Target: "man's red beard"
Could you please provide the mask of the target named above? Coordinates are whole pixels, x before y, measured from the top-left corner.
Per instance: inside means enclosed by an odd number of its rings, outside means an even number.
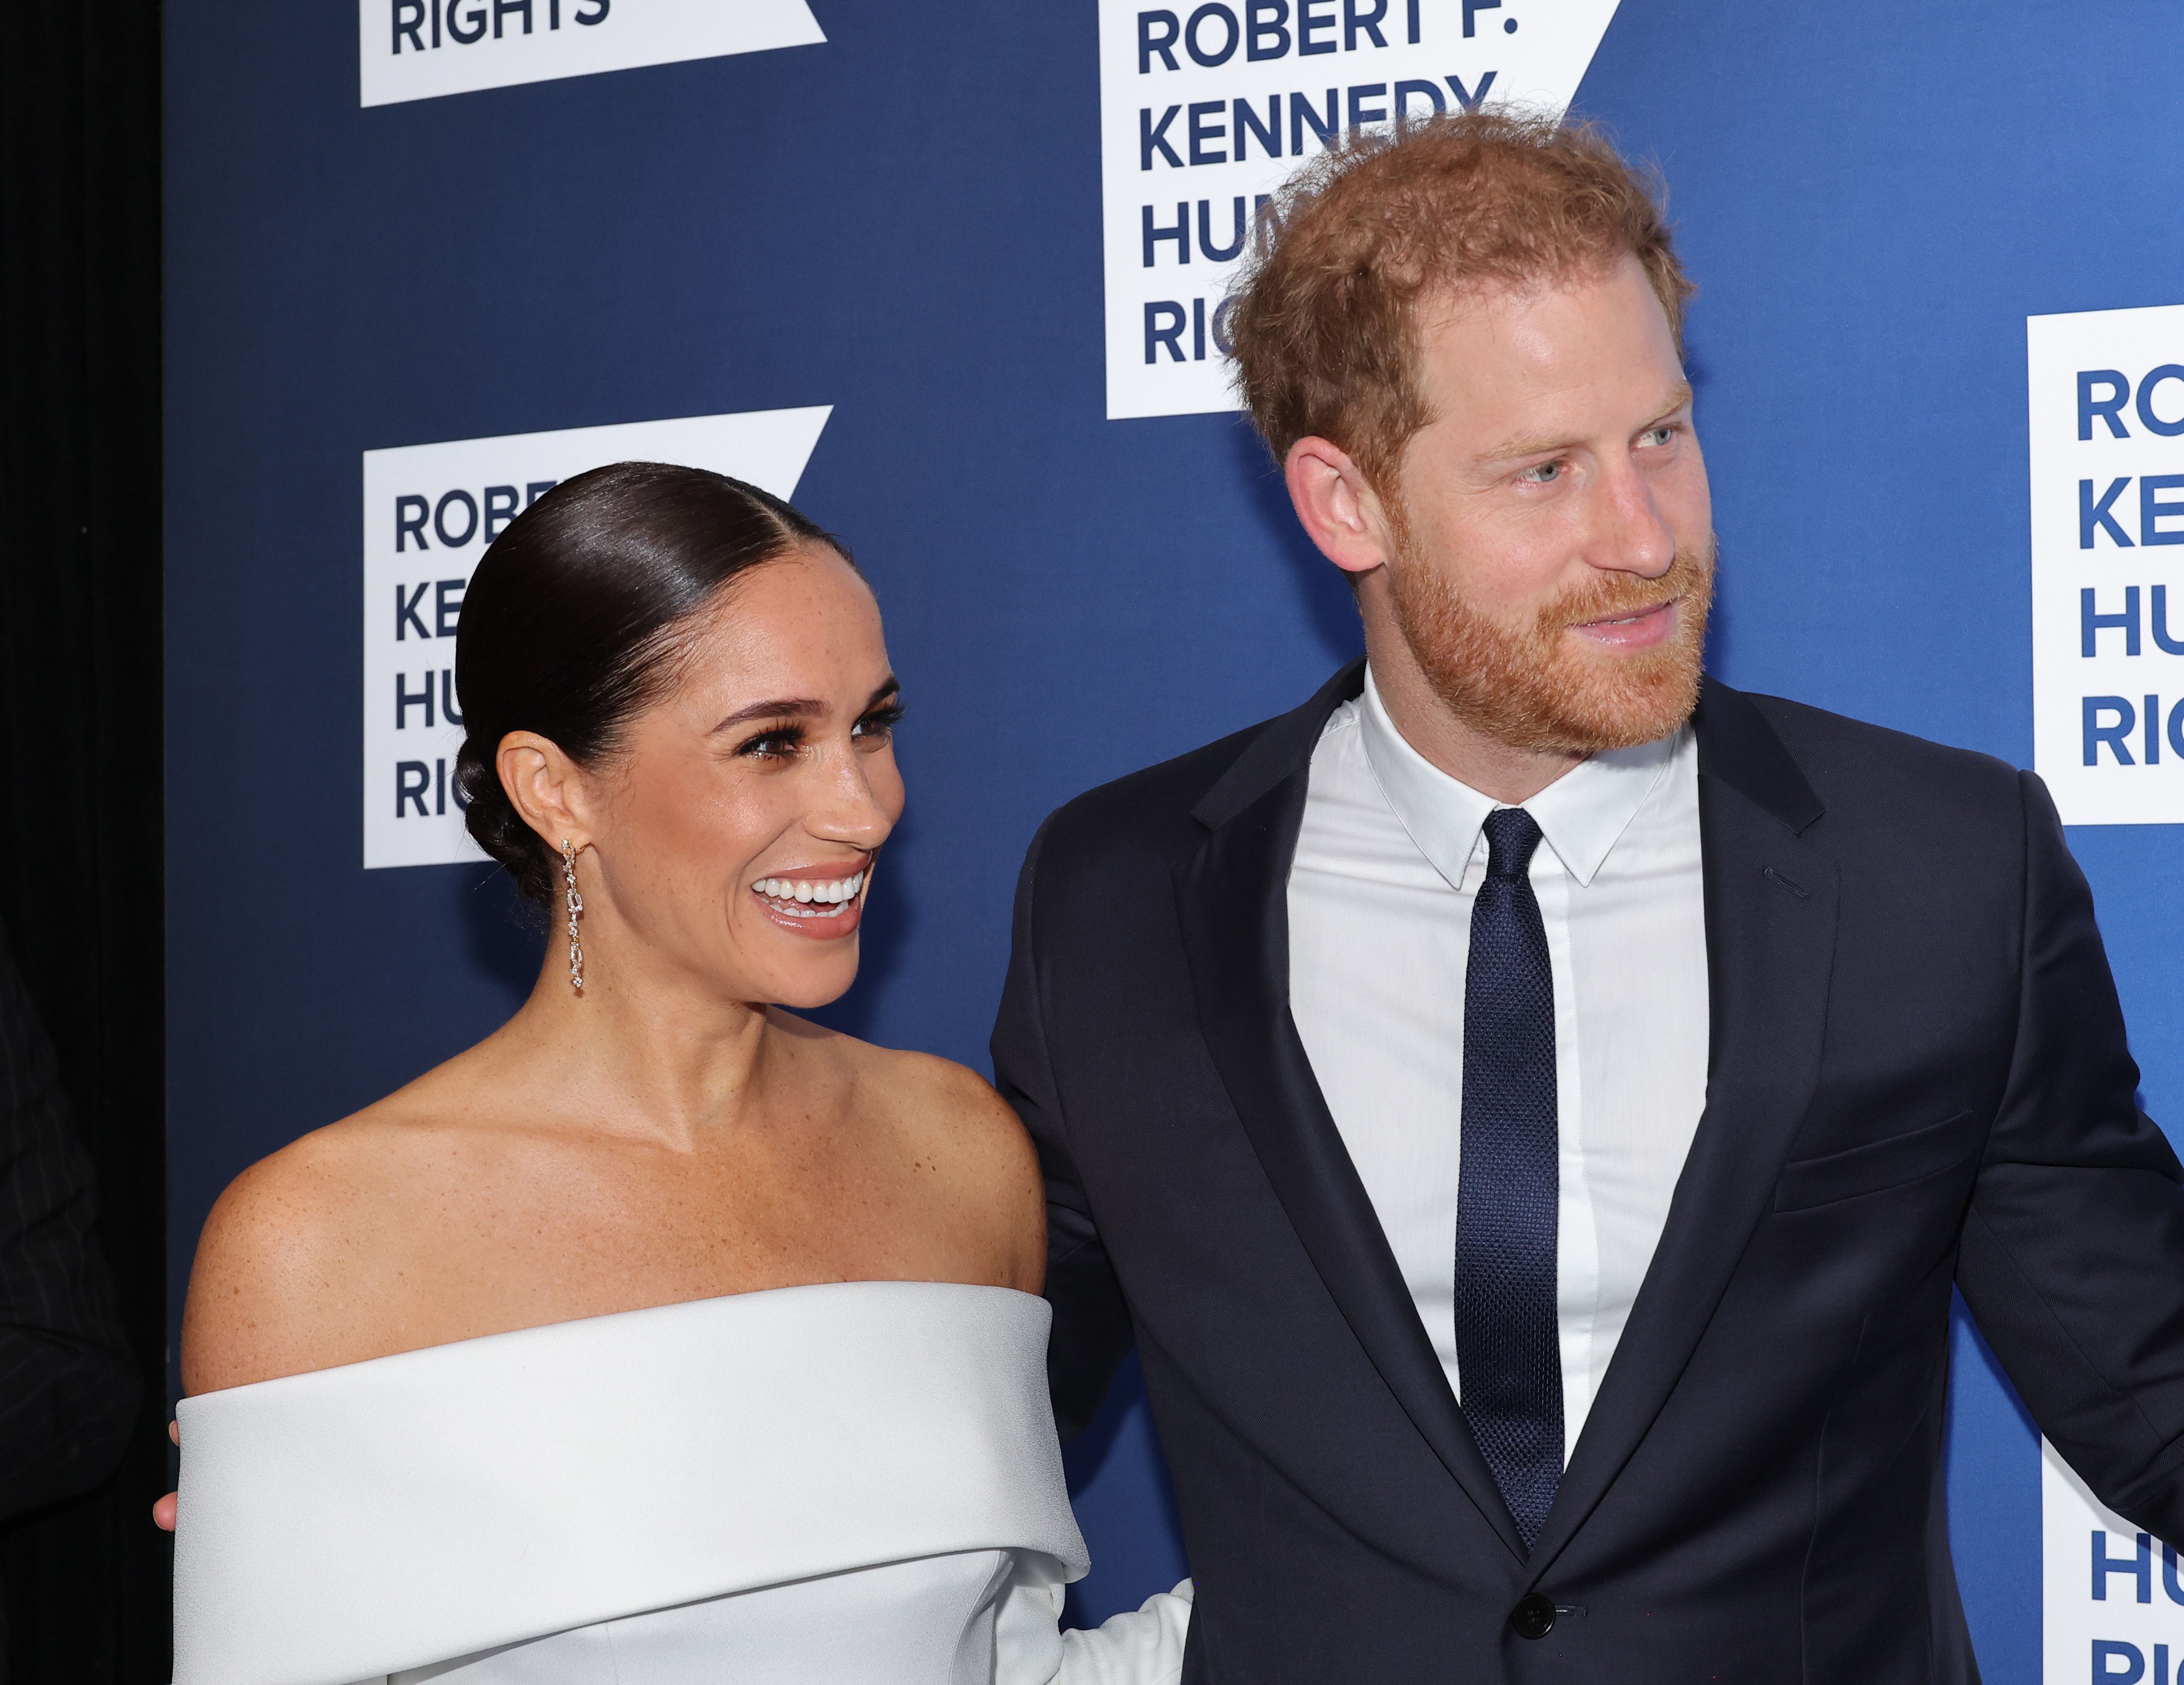
[[[1678,550],[1667,573],[1652,580],[1622,572],[1597,572],[1542,605],[1529,625],[1500,623],[1465,601],[1445,573],[1421,556],[1407,533],[1398,535],[1400,565],[1389,570],[1393,611],[1402,635],[1437,695],[1467,724],[1500,744],[1527,752],[1580,755],[1637,745],[1663,737],[1688,719],[1697,702],[1705,631],[1716,567],[1713,541],[1702,551]],[[1642,650],[1612,650],[1592,644],[1572,627],[1638,613],[1674,599],[1674,628],[1663,641]]]

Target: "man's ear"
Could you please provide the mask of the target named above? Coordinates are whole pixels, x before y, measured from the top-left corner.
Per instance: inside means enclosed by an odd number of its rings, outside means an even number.
[[[1392,549],[1386,521],[1377,495],[1351,455],[1323,437],[1307,436],[1296,441],[1284,455],[1284,482],[1302,526],[1313,542],[1336,566],[1352,575],[1366,573],[1387,563]]]
[[[590,844],[589,794],[582,769],[551,740],[531,731],[515,731],[503,736],[496,752],[496,769],[500,783],[519,815],[558,853],[566,838],[580,851]]]

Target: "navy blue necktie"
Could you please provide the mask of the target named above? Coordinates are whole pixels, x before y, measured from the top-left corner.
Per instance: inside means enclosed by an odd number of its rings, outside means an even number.
[[[1485,822],[1490,862],[1472,912],[1466,988],[1458,1204],[1455,1264],[1455,1322],[1462,1409],[1528,1548],[1535,1543],[1557,1491],[1563,1465],[1563,1408],[1557,1316],[1558,1118],[1553,980],[1543,920],[1527,872],[1541,830],[1522,807],[1494,812]]]

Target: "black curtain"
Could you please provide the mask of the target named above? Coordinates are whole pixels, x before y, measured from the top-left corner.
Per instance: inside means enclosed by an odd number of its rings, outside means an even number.
[[[0,8],[0,920],[58,1052],[60,1075],[99,1179],[99,1230],[148,1400],[118,1473],[92,1493],[16,1520],[0,1537],[12,1681],[163,1683],[170,1678],[170,1551],[148,1514],[166,1485],[162,794],[159,116],[159,14],[154,0],[8,0]]]

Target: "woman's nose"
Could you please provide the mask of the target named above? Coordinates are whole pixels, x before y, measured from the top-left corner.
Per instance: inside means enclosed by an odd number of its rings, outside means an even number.
[[[807,828],[816,835],[865,848],[875,848],[892,830],[894,817],[873,784],[865,756],[852,750],[838,757],[825,784],[823,795],[807,820]]]

